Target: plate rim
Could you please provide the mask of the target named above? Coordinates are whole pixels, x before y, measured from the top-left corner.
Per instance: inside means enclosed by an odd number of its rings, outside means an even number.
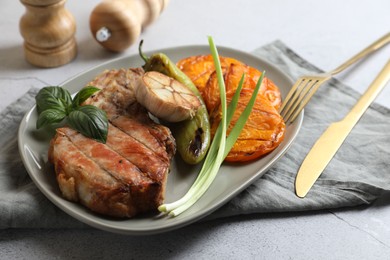
[[[263,167],[252,176],[239,185],[236,189],[227,196],[220,200],[213,206],[209,209],[205,208],[197,211],[195,217],[184,219],[175,224],[167,225],[152,229],[125,229],[113,227],[103,222],[97,223],[89,218],[89,216],[82,213],[75,212],[75,210],[59,202],[40,182],[30,168],[24,150],[24,144],[21,140],[21,136],[27,125],[28,119],[35,110],[37,106],[34,104],[25,114],[22,119],[18,129],[18,148],[24,165],[30,177],[41,192],[56,206],[79,221],[96,228],[111,232],[132,235],[145,235],[161,233],[173,230],[191,224],[212,213],[224,205],[234,197],[267,172],[290,148],[300,131],[304,116],[304,110],[300,113],[295,122],[297,129],[293,136],[289,139],[281,153],[274,157]],[[294,82],[291,77],[275,66],[262,58],[250,53],[232,48],[223,46],[217,46],[219,52],[232,52],[240,55],[249,56],[256,60],[260,61],[284,76],[292,85]],[[72,76],[58,85],[64,85],[73,80],[85,74],[102,67],[119,62],[123,60],[135,58],[138,54],[132,54],[112,59],[91,67],[83,71]],[[202,48],[209,49],[209,45],[185,45],[153,50],[145,52],[146,55],[159,52],[168,52],[181,50]],[[289,128],[286,125],[286,130]]]

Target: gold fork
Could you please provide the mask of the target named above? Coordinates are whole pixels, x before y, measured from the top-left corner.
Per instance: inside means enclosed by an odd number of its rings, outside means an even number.
[[[279,111],[284,120],[286,125],[292,123],[300,113],[320,86],[334,75],[339,73],[351,65],[390,42],[390,33],[388,33],[382,37],[351,58],[347,61],[335,69],[329,72],[315,75],[305,75],[300,77],[293,86],[284,101]]]

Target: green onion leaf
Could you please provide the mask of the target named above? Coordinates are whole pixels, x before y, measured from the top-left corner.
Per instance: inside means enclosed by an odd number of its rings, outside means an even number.
[[[264,70],[259,79],[253,92],[250,100],[234,126],[233,127],[227,139],[227,141],[224,158],[226,157],[233,146],[234,145],[246,122],[249,117],[253,107],[256,101],[257,95],[263,81],[264,75],[265,75],[265,71]]]
[[[203,165],[197,178],[187,193],[182,198],[175,202],[161,205],[158,209],[162,212],[168,213],[171,216],[177,216],[189,208],[205,193],[212,183],[218,172],[223,161],[236,141],[250,114],[256,99],[258,91],[260,89],[264,76],[264,72],[257,83],[256,87],[249,102],[232,129],[227,139],[226,134],[227,127],[230,123],[237,105],[240,94],[243,84],[245,75],[242,75],[241,79],[234,95],[229,105],[228,109],[226,109],[226,98],[225,85],[217,49],[211,37],[209,37],[209,43],[216,70],[221,99],[222,117]]]

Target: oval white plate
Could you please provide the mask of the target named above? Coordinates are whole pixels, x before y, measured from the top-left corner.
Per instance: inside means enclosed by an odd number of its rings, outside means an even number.
[[[197,203],[187,211],[175,218],[171,218],[159,215],[148,215],[126,220],[110,218],[95,214],[79,204],[68,201],[62,198],[55,179],[55,174],[47,159],[49,143],[53,133],[49,133],[41,130],[37,132],[35,125],[37,118],[35,106],[24,116],[18,132],[19,144],[19,149],[25,166],[32,179],[44,195],[56,205],[70,215],[87,224],[100,229],[118,233],[137,235],[166,232],[192,223],[213,212],[227,202],[261,176],[286,152],[294,140],[301,126],[303,118],[303,111],[294,123],[287,127],[285,139],[277,149],[259,160],[243,165],[223,165],[211,187]],[[191,167],[182,163],[177,157],[173,162],[171,171],[169,175],[166,193],[166,202],[171,202],[183,196],[193,182],[199,170],[199,166]],[[235,58],[261,70],[266,70],[268,77],[273,80],[280,89],[284,97],[293,83],[289,77],[272,65],[257,57],[243,52],[223,47],[218,47],[220,55]],[[67,88],[71,93],[75,93],[105,69],[136,67],[143,65],[143,61],[138,55],[116,59],[95,67],[68,80],[60,85]],[[186,46],[154,51],[165,53],[175,62],[183,58],[194,55],[210,53],[208,46]]]

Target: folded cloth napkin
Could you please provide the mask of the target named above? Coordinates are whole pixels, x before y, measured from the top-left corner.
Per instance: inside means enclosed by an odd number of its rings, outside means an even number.
[[[214,218],[241,214],[275,212],[315,210],[345,207],[371,203],[385,191],[390,190],[390,178],[388,177],[390,166],[390,110],[378,104],[372,104],[367,110],[359,122],[354,128],[327,167],[304,199],[296,197],[294,186],[296,175],[301,164],[315,142],[331,123],[341,120],[350,110],[361,95],[357,92],[335,79],[331,79],[319,89],[305,108],[303,125],[293,145],[283,158],[260,179],[208,218]],[[268,61],[276,66],[294,79],[312,73],[323,72],[297,55],[279,40],[268,45],[255,50],[254,54]]]
[[[356,92],[336,80],[332,79],[319,90],[306,108],[303,126],[295,142],[285,156],[280,160],[263,176],[221,208],[206,218],[208,219],[252,213],[298,211],[345,207],[371,203],[383,192],[390,189],[390,180],[387,176],[390,164],[390,119],[390,110],[376,104],[370,107],[311,190],[305,199],[297,198],[294,193],[294,182],[298,168],[312,145],[330,123],[342,119],[354,104],[359,96]],[[84,227],[85,225],[60,210],[44,197],[29,177],[18,154],[16,130],[23,116],[35,102],[34,98],[38,90],[33,88],[19,100],[7,107],[0,115],[0,228],[17,228],[30,227],[45,228]],[[279,40],[254,51],[254,54],[270,62],[295,79],[300,75],[320,71],[297,55]]]

